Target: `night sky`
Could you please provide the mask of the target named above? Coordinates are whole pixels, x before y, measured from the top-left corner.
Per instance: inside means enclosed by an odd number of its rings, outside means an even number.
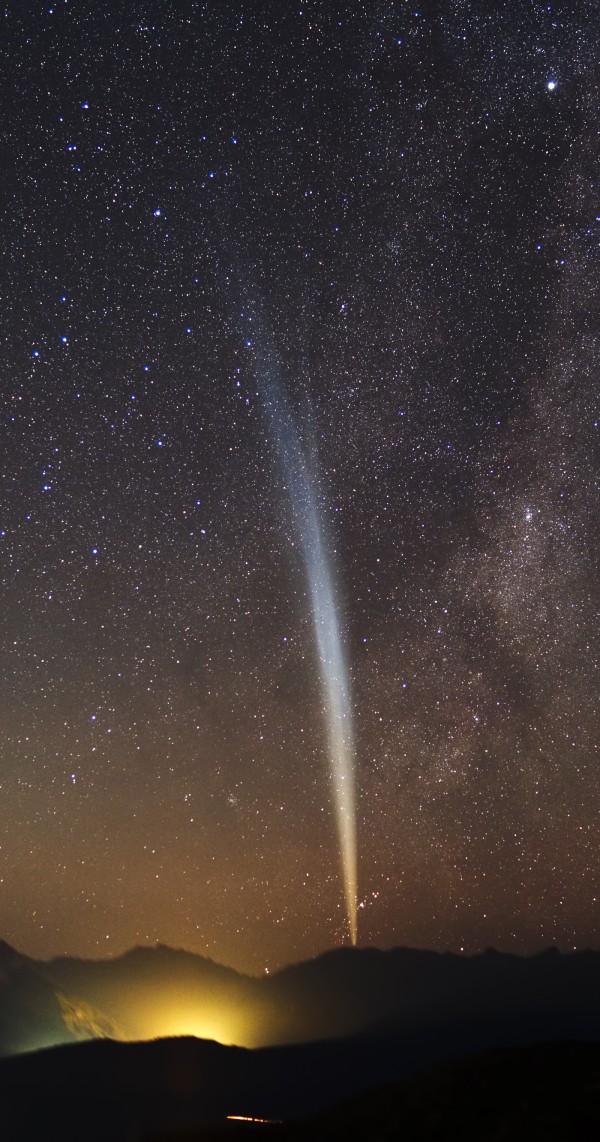
[[[8,1],[2,10],[0,156],[1,277],[0,624],[0,936],[29,954],[102,956],[159,940],[259,974],[349,940],[327,733],[327,711],[307,567],[307,489],[313,498],[347,667],[357,799],[358,942],[461,950],[599,947],[598,566],[599,151],[600,27],[596,2],[446,0],[414,6],[398,0],[150,0]],[[305,475],[294,484],[283,453],[290,438]]]

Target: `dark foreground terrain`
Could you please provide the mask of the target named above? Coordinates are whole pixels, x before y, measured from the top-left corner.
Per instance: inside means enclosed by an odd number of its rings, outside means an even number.
[[[279,1142],[364,1139],[372,1142],[459,1139],[463,1142],[501,1142],[505,1140],[575,1141],[600,1139],[600,1044],[562,1043],[502,1049],[441,1064],[383,1086],[371,1080],[371,1089],[356,1097],[339,1101],[335,1094],[344,1087],[343,1068],[349,1065],[348,1082],[359,1057],[347,1042],[249,1052],[189,1038],[138,1044],[117,1044],[106,1040],[23,1055],[0,1063],[0,1098],[3,1142],[36,1142],[50,1138],[70,1142],[194,1142],[252,1134]],[[243,1121],[241,1117],[271,1120],[262,1124]],[[384,1045],[373,1048],[376,1060]]]
[[[273,1137],[285,1142],[361,1140],[368,1142],[443,1142],[452,1138],[464,1142],[561,1142],[600,1139],[600,1045],[556,1044],[550,1046],[500,1050],[477,1057],[445,1064],[379,1090],[301,1122],[282,1125]]]

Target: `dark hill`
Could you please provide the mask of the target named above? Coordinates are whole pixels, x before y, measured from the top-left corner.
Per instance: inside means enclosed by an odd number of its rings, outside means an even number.
[[[590,1142],[600,1136],[600,1044],[564,1043],[516,1049],[504,1049],[438,1066],[394,1085],[377,1090],[301,1122],[286,1124],[273,1134],[274,1142],[372,1142],[448,1142],[449,1138],[469,1142]]]
[[[347,1041],[253,1051],[182,1039],[139,1044],[93,1042],[15,1057],[0,1063],[0,1096],[4,1142],[33,1142],[43,1138],[60,1138],[62,1142],[96,1142],[205,1141],[224,1132],[248,1133],[248,1127],[226,1122],[228,1114],[283,1119],[283,1124],[258,1131],[275,1142],[358,1140],[438,1142],[459,1137],[462,1142],[500,1142],[504,1139],[574,1140],[598,1137],[600,1044],[556,1044],[495,1051],[486,1055],[453,1061],[397,1081],[397,1062],[381,1043],[373,1054],[373,1044]],[[394,1084],[376,1088],[384,1079]],[[354,1091],[351,1103],[341,1101]]]

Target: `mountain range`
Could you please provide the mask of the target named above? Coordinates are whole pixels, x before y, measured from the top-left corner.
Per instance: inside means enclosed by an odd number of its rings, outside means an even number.
[[[484,1027],[498,1026],[494,1036],[485,1035],[485,1046],[505,1041],[501,1026],[529,1028],[540,1038],[596,1038],[600,1024],[600,953],[588,951],[563,955],[553,949],[527,958],[490,951],[471,957],[402,948],[383,952],[376,949],[340,949],[261,978],[245,976],[197,955],[160,946],[140,947],[112,960],[89,961],[65,957],[46,962],[36,961],[0,942],[0,1056],[84,1039],[103,1038],[132,1041],[184,1034],[252,1048],[349,1037],[429,1039],[433,1027],[438,1042],[445,1040],[445,1028],[463,1026],[467,1040],[482,1038]]]
[[[475,1104],[504,1113],[512,1127],[488,1137],[520,1137],[514,1119],[520,1105],[536,1106],[540,1123],[545,1100],[563,1131],[569,1115],[582,1113],[585,1133],[600,1102],[600,952],[564,954],[551,950],[526,958],[491,951],[472,957],[413,950],[340,949],[262,978],[248,977],[196,955],[162,946],[137,948],[114,960],[88,961],[65,957],[46,962],[36,961],[0,942],[0,1078],[0,1103],[4,1108],[4,1139],[62,1138],[207,1140],[211,1131],[263,1129],[284,1139],[369,1137],[388,1138],[443,1138],[426,1107],[443,1104],[445,1117],[457,1114],[463,1138],[487,1138],[483,1125],[466,1128]],[[231,1117],[264,1118],[283,1125],[259,1126]],[[413,1114],[410,1133],[392,1127],[399,1114],[405,1124]],[[7,1120],[19,1122],[14,1136],[7,1128]],[[544,1139],[555,1136],[546,1122]]]

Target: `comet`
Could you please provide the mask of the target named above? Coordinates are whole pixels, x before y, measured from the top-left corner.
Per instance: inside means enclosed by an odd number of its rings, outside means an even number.
[[[357,857],[353,722],[349,678],[341,630],[339,606],[336,596],[334,566],[329,539],[319,507],[319,481],[315,467],[302,445],[300,433],[281,378],[281,366],[276,352],[256,318],[245,311],[255,336],[246,338],[245,346],[253,351],[257,383],[270,420],[272,434],[284,475],[292,513],[302,553],[307,579],[325,709],[329,763],[340,853],[348,931],[353,946],[357,940]]]

